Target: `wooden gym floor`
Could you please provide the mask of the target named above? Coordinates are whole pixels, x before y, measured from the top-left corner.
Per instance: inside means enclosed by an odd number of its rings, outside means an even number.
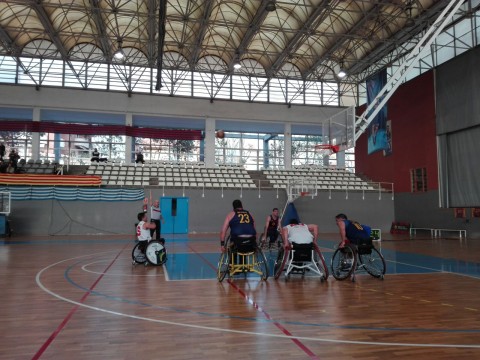
[[[167,236],[168,261],[164,267],[132,265],[131,252],[134,242],[127,237],[68,237],[3,239],[0,245],[1,292],[0,321],[2,333],[0,340],[0,359],[224,359],[233,358],[249,359],[480,359],[480,240],[432,239],[427,238],[383,240],[380,247],[387,261],[387,273],[383,282],[368,275],[359,275],[356,282],[335,280],[332,276],[324,283],[313,277],[292,276],[289,281],[269,279],[265,282],[253,276],[217,283],[215,273],[219,252],[218,235],[191,237]],[[337,234],[321,234],[319,243],[328,263],[338,239]]]

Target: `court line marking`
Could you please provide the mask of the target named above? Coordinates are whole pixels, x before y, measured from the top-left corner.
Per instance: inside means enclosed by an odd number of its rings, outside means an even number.
[[[127,275],[124,273],[117,273],[107,272],[109,273],[91,270],[87,268],[95,264],[102,263],[104,263],[109,260],[96,260],[98,261],[91,262],[86,264],[81,267],[82,270],[88,273],[99,275],[117,276],[121,276],[123,277]],[[139,274],[131,274],[127,276],[142,277],[158,277],[164,274],[158,274],[147,274],[143,275]],[[132,267],[140,266],[144,267],[143,263],[137,265],[132,265]]]
[[[100,275],[94,283],[90,287],[88,291],[84,293],[82,297],[75,307],[70,310],[67,315],[54,331],[42,345],[32,358],[32,360],[36,360],[40,358],[63,329],[73,316],[75,313],[88,297],[96,286],[100,282],[104,275]],[[111,267],[128,245],[125,245],[117,254],[106,268],[105,273]]]
[[[73,260],[97,255],[101,253],[96,253],[65,259],[47,266],[39,271],[35,277],[37,285],[45,292],[60,300],[86,308],[96,311],[133,319],[165,324],[175,326],[199,329],[212,331],[233,333],[268,337],[272,338],[289,339],[298,339],[308,341],[346,344],[387,346],[406,347],[422,347],[445,348],[471,348],[480,349],[480,345],[470,344],[448,344],[410,343],[373,342],[366,341],[344,340],[306,337],[302,336],[289,336],[277,334],[273,334],[236,330],[224,328],[210,327],[199,325],[189,324],[149,318],[123,313],[93,306],[78,302],[64,297],[47,288],[41,281],[42,274],[51,268],[63,263]],[[114,251],[107,251],[106,253],[110,253]]]

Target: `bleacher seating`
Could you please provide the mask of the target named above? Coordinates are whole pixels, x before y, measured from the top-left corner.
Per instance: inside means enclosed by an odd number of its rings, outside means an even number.
[[[46,161],[29,159],[27,162],[25,159],[20,159],[17,165],[17,169],[27,174],[54,174],[56,166],[58,163],[47,160]]]
[[[256,188],[256,185],[248,173],[242,166],[230,165],[225,165],[213,168],[208,168],[202,163],[164,162],[147,162],[144,164],[99,164],[93,163],[87,168],[86,175],[96,175],[102,177],[102,185],[113,186],[145,186],[150,185],[172,187],[207,188]]]
[[[271,183],[274,188],[287,188],[289,182],[296,180],[300,180],[310,188],[314,188],[318,190],[357,190],[368,191],[379,190],[372,185],[354,174],[344,169],[326,167],[310,166],[303,166],[288,170],[264,170],[265,177]]]

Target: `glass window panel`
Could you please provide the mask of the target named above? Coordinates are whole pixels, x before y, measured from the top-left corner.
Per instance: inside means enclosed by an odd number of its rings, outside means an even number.
[[[47,86],[63,86],[63,75],[64,63],[62,60],[58,60],[42,59],[42,85]]]
[[[232,75],[232,99],[235,100],[249,100],[250,89],[249,88],[249,77],[245,76]]]
[[[194,72],[193,77],[194,84],[193,85],[193,96],[197,97],[206,98],[212,98],[211,92],[212,86],[212,75],[208,73]]]
[[[270,83],[269,84],[269,101],[271,102],[286,103],[286,79],[271,79]]]
[[[7,56],[0,56],[0,82],[5,83],[15,83],[17,65],[15,59],[11,57]]]

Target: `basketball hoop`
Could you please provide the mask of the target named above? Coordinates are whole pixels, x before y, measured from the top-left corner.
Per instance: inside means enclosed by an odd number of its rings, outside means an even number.
[[[298,194],[300,194],[300,197],[304,197],[310,195],[310,192],[306,191],[302,191]]]
[[[323,155],[330,155],[336,153],[340,150],[340,146],[339,145],[321,144],[317,144],[314,146],[314,150],[319,153]]]

